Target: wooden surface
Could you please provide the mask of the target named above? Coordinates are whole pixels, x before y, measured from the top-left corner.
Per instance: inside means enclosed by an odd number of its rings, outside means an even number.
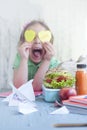
[[[67,114],[63,115],[65,114],[52,115],[49,113],[56,109],[58,108],[55,108],[53,103],[48,103],[44,101],[42,96],[38,96],[37,98],[36,96],[36,102],[38,110],[39,111],[30,114],[24,115],[23,115],[19,113],[18,112],[17,107],[10,107],[6,104],[8,103],[2,102],[3,98],[0,98],[0,130],[20,130],[18,129],[23,130],[53,130],[58,129],[54,127],[54,124],[64,124],[69,123],[67,124],[76,123],[87,123],[87,115],[71,114]],[[59,126],[58,130],[72,129],[73,130],[87,130],[87,127],[75,127],[69,128],[71,127],[67,128],[69,127],[65,128],[65,127],[60,128]]]

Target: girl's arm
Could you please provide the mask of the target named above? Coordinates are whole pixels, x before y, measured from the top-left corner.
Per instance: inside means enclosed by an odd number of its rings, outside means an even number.
[[[28,80],[28,71],[27,60],[21,60],[19,68],[15,69],[14,68],[13,78],[13,82],[15,87],[18,88],[23,84],[27,82]]]
[[[43,45],[46,52],[44,56],[44,58],[40,67],[35,75],[33,82],[33,87],[35,91],[41,90],[42,88],[43,80],[47,71],[49,68],[50,63],[51,59],[54,55],[55,53],[53,47],[51,43],[44,43],[44,45]]]
[[[29,53],[29,49],[31,46],[31,44],[25,43],[23,43],[18,49],[19,53],[21,58],[19,67],[15,69],[14,68],[13,77],[13,82],[16,88],[19,88],[20,86],[28,81],[28,63]]]
[[[50,61],[46,60],[44,60],[41,65],[36,74],[35,75],[33,82],[33,87],[35,91],[39,91],[43,89],[42,88],[43,80],[47,71],[49,67]]]

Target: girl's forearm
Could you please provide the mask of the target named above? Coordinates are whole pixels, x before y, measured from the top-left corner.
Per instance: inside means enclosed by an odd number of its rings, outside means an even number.
[[[47,71],[49,67],[50,61],[46,60],[44,60],[41,65],[36,74],[35,75],[33,82],[33,87],[35,91],[38,91],[42,89],[43,80]]]
[[[13,82],[16,88],[19,88],[20,86],[28,81],[28,68],[27,61],[26,60],[22,60],[20,64],[19,68],[15,69],[14,71]]]

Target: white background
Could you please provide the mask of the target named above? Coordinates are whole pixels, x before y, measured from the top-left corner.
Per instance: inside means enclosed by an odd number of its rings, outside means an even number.
[[[54,44],[56,53],[56,57],[60,60],[63,61],[71,59],[77,60],[80,55],[87,55],[87,0],[0,0],[0,87],[6,87],[8,83],[8,82],[12,77],[12,68],[11,68],[13,63],[15,54],[16,52],[16,48],[21,30],[26,23],[34,19],[40,19],[45,21],[51,29],[54,35],[55,41],[54,39]]]

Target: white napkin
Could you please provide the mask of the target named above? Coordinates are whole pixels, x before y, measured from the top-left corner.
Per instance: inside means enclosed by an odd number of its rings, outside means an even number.
[[[11,82],[10,85],[11,86],[13,90],[12,94],[11,94],[6,98],[2,101],[4,101],[8,102],[8,105],[11,106],[17,106],[20,113],[21,112],[23,114],[27,114],[38,110],[34,107],[36,107],[34,102],[35,100],[35,95],[33,90],[32,83],[33,80],[31,80],[21,86],[19,87],[21,88],[16,89],[16,88]]]
[[[23,114],[27,114],[38,111],[36,107],[36,104],[29,102],[25,103],[20,103],[18,109],[19,112]]]
[[[60,108],[59,108],[56,110],[50,113],[51,114],[69,114],[69,110],[64,106]]]

